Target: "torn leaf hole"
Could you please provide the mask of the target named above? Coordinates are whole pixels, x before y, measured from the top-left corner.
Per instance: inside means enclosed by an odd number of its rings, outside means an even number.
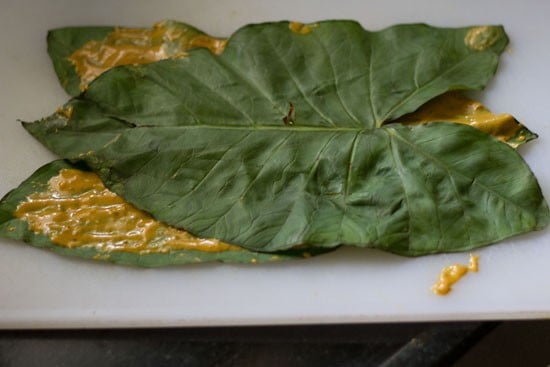
[[[295,110],[294,106],[290,101],[289,104],[289,109],[287,114],[283,119],[284,124],[287,125],[293,125],[295,121]]]

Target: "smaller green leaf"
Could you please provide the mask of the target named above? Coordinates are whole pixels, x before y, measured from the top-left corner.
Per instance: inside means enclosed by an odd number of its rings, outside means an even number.
[[[41,196],[38,202],[29,200],[34,194],[47,191],[53,177],[59,177],[60,172],[72,170],[80,172],[86,168],[73,165],[65,161],[54,161],[38,170],[17,188],[6,195],[0,202],[0,237],[26,241],[36,247],[46,248],[61,254],[114,262],[122,264],[152,267],[168,265],[214,261],[248,263],[267,262],[307,257],[328,251],[303,247],[279,253],[271,254],[250,251],[236,246],[222,245],[220,251],[208,251],[188,249],[164,250],[151,241],[137,250],[128,247],[116,245],[117,237],[116,226],[127,218],[121,217],[109,220],[102,228],[109,226],[111,238],[107,239],[100,245],[89,239],[97,234],[97,226],[92,229],[88,223],[104,220],[101,216],[90,216],[84,207],[78,207],[71,211],[70,202],[64,197],[57,196],[56,206],[63,206],[62,210],[55,213],[49,212],[43,204],[47,199]],[[40,216],[40,224],[49,221],[52,217],[65,215],[71,217],[58,223],[49,224],[50,232],[46,233],[36,230],[30,216],[22,217],[16,213],[25,203],[31,205]],[[56,227],[59,223],[73,233],[78,232],[79,236],[89,242],[73,246],[63,241],[63,237],[55,234]],[[70,228],[71,218],[85,231]],[[73,189],[83,185],[82,181],[70,181]],[[94,208],[95,212],[105,210],[106,205]],[[81,213],[87,213],[83,216],[75,217]],[[83,194],[74,195],[81,198]]]

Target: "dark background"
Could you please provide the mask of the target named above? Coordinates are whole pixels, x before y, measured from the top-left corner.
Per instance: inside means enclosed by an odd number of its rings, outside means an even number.
[[[0,331],[0,367],[53,366],[254,366],[316,367],[331,366],[520,366],[550,366],[550,320],[533,321],[417,323],[288,326],[262,327],[229,327],[97,330],[50,330]]]

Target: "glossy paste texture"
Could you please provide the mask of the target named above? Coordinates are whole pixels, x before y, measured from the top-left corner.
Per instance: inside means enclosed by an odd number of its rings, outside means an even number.
[[[143,254],[165,252],[176,250],[195,250],[207,252],[217,252],[240,249],[239,247],[226,244],[214,239],[203,239],[195,237],[185,231],[176,229],[155,220],[147,214],[127,203],[119,196],[107,189],[96,174],[75,169],[65,169],[49,181],[47,190],[33,194],[17,207],[15,214],[18,218],[27,221],[31,230],[49,237],[52,242],[67,247],[92,246],[103,252],[114,251],[125,251]]]
[[[478,51],[482,51],[492,46],[498,39],[502,37],[502,29],[498,27],[490,26],[479,26],[477,27],[472,27],[468,32],[466,36],[464,41],[467,46],[472,49]]]
[[[309,24],[305,24],[298,22],[293,21],[289,23],[289,28],[292,32],[303,35],[306,35],[312,32],[312,30],[319,26],[315,23]]]
[[[148,63],[170,58],[176,58],[185,56],[188,49],[200,47],[206,48],[215,54],[222,53],[227,40],[214,38],[173,22],[163,21],[154,24],[152,28],[117,28],[102,41],[88,41],[79,49],[74,52],[69,58],[81,80],[81,89],[85,89],[90,82],[108,69],[121,65],[132,65]]]
[[[452,290],[452,286],[457,282],[465,275],[470,271],[477,272],[479,268],[478,264],[479,256],[470,254],[469,261],[468,265],[459,264],[455,264],[445,267],[441,272],[437,282],[432,286],[432,290],[435,294],[440,295],[446,295]]]
[[[477,101],[471,100],[458,93],[450,92],[435,98],[424,105],[414,113],[408,114],[397,120],[398,122],[414,124],[441,121],[451,122],[465,124],[469,125],[496,137],[496,138],[513,146],[517,146],[526,140],[525,132],[520,124],[509,114],[494,114],[481,103]]]

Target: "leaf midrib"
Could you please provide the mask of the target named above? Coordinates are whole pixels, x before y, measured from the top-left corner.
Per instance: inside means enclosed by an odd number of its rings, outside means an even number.
[[[290,131],[303,132],[353,132],[358,133],[377,130],[373,128],[357,127],[338,127],[308,126],[284,125],[281,119],[281,126],[271,125],[209,125],[204,124],[186,125],[171,126],[153,125],[138,125],[121,130],[126,131],[137,129],[174,129],[178,130],[181,129],[185,130],[190,129],[201,129],[224,130],[236,130],[249,131],[253,130],[264,131],[279,131],[292,132]]]

